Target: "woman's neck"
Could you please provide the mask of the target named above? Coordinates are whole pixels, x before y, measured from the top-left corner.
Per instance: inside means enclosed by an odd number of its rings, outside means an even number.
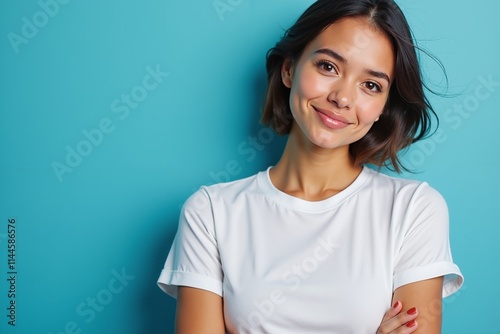
[[[338,193],[348,187],[357,177],[362,169],[360,166],[355,166],[351,157],[348,146],[339,147],[334,149],[326,149],[316,146],[303,136],[301,130],[293,127],[288,139],[285,149],[281,158],[277,164],[270,171],[270,178],[275,187],[292,196],[311,201],[317,201],[325,199]]]

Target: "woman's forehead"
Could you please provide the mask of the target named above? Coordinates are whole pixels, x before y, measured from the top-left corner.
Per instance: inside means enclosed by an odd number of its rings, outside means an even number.
[[[370,67],[381,67],[392,75],[395,57],[392,44],[389,38],[379,29],[375,27],[367,18],[344,18],[333,23],[326,28],[310,42],[306,48],[307,57],[313,56],[318,53],[318,50],[331,50],[340,57],[334,57],[347,64],[357,64],[362,63]]]

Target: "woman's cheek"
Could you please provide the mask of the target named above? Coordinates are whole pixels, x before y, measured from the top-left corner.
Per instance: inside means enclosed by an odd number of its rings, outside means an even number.
[[[315,98],[323,94],[327,93],[329,85],[327,78],[323,77],[318,74],[311,71],[301,73],[301,79],[299,85],[301,94],[303,98]]]
[[[385,103],[381,103],[381,101],[375,101],[371,100],[371,101],[367,99],[363,102],[360,105],[364,107],[358,113],[358,118],[359,116],[360,123],[366,124],[370,124],[374,123],[377,118],[379,117],[383,110],[383,107]]]

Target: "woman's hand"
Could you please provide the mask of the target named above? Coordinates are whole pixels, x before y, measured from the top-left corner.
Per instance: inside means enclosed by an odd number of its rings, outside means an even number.
[[[401,312],[403,306],[400,301],[396,301],[393,307],[387,311],[383,318],[380,326],[376,334],[403,334],[412,333],[418,328],[418,324],[415,319],[418,315],[418,311],[415,307],[411,308],[405,312]]]

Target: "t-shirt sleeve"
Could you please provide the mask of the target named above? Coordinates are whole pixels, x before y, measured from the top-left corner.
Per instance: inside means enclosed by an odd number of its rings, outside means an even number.
[[[163,269],[158,280],[158,284],[161,289],[176,299],[178,286],[187,286],[207,290],[222,296],[222,288],[223,274],[215,233],[213,214],[210,199],[204,187],[188,198],[181,211],[178,229]]]
[[[446,202],[440,194],[426,183],[422,183],[416,190],[409,203],[403,225],[401,243],[395,259],[394,276],[394,290],[401,286],[414,282],[441,276],[444,276],[443,293],[443,298],[448,296],[457,291],[463,285],[463,277],[457,265],[453,263],[449,240],[449,217]]]

